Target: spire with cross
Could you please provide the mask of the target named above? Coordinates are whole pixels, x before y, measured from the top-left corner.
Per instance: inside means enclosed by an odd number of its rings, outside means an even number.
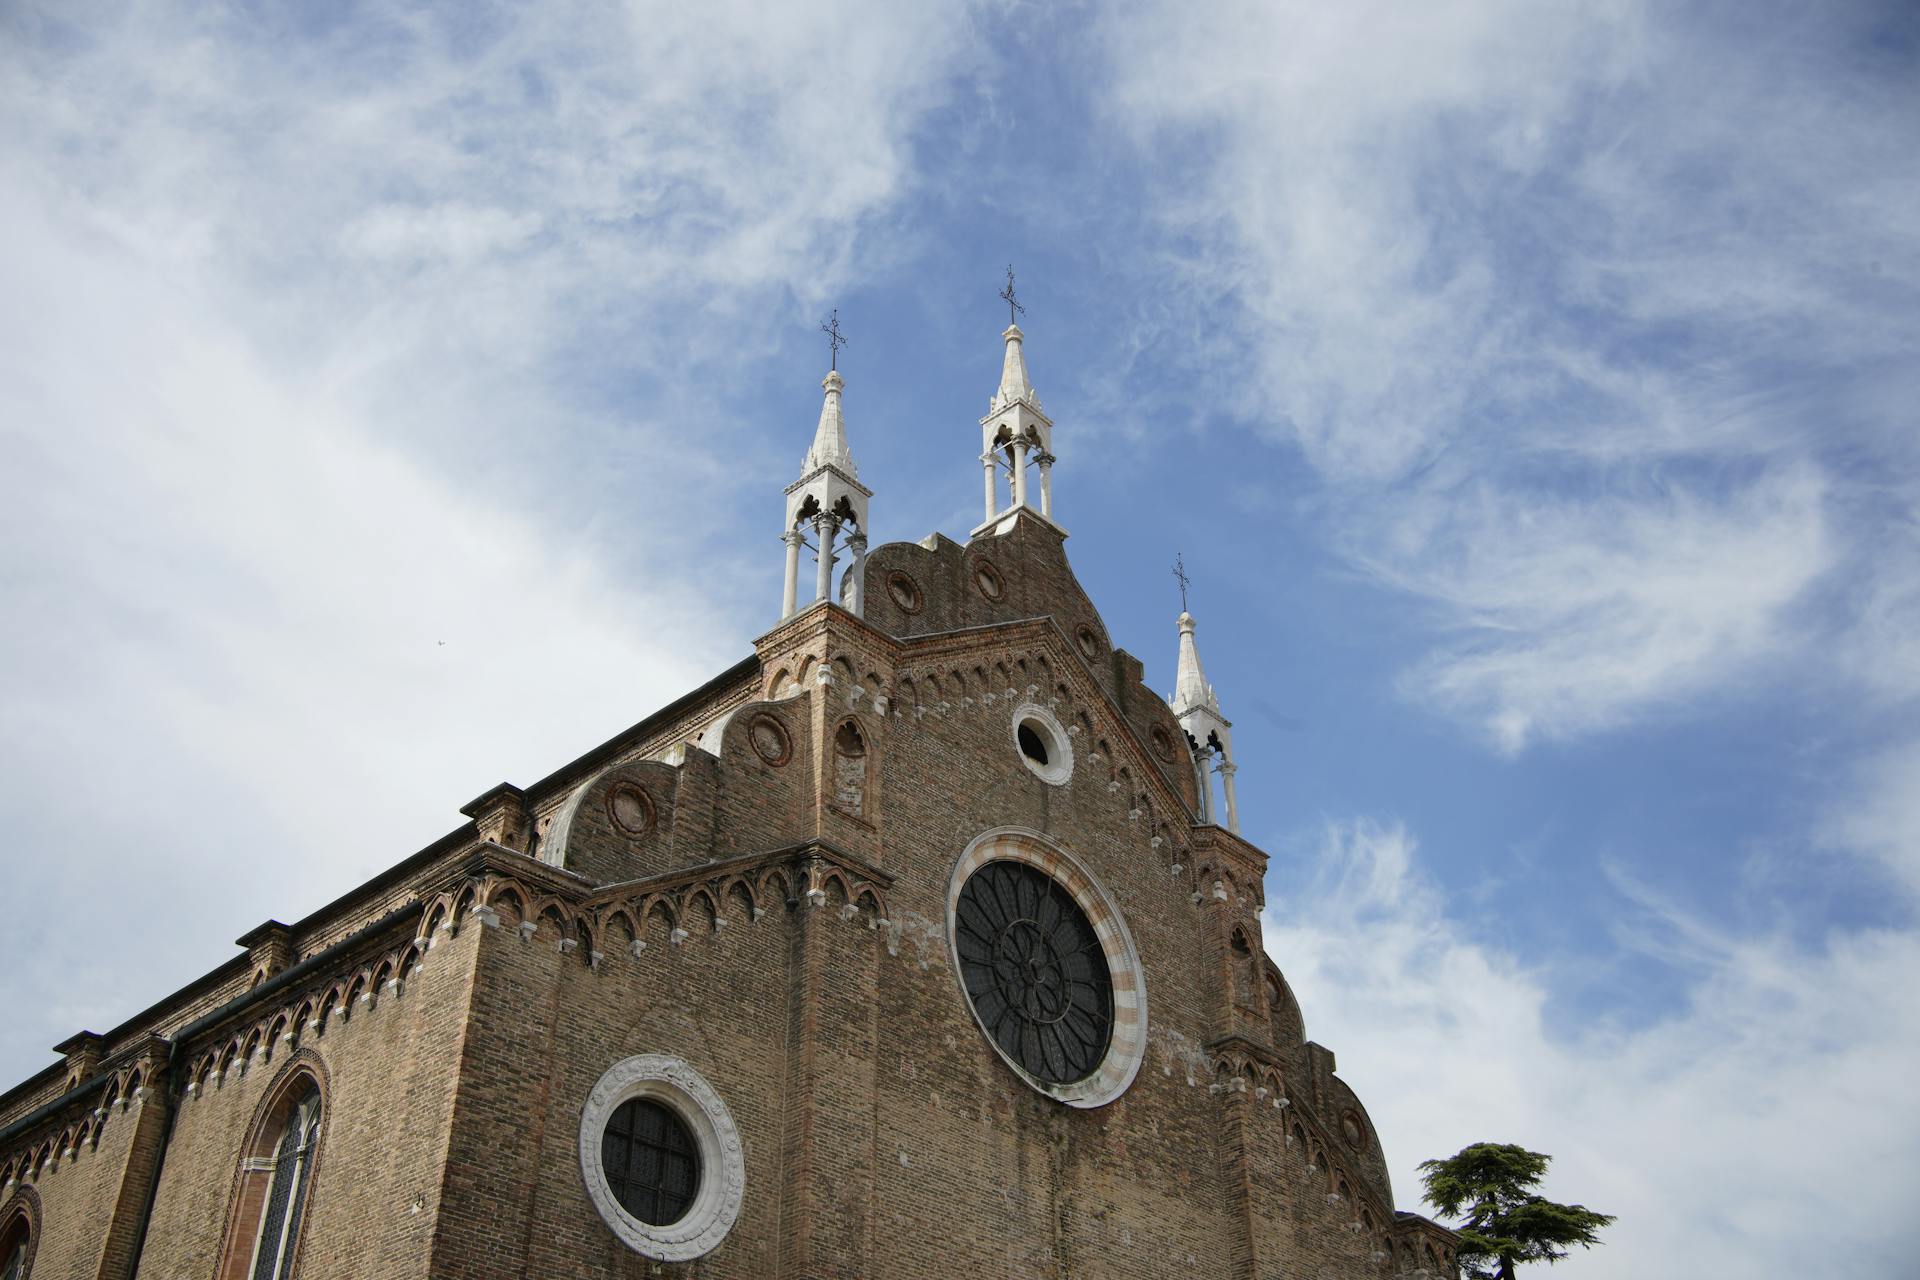
[[[1000,335],[1004,345],[1000,381],[989,400],[987,414],[979,421],[982,429],[980,461],[983,478],[983,522],[975,534],[1002,531],[1011,512],[1036,510],[1045,521],[1052,521],[1052,427],[1029,377],[1023,349],[1024,335],[1017,321],[1026,310],[1017,297],[1015,271],[1009,263],[1004,287],[997,296],[1008,305],[1009,323]],[[1032,473],[1038,471],[1038,503],[1033,503],[1029,488]],[[1008,480],[1010,502],[1001,502],[1002,479]]]
[[[1207,679],[1200,659],[1196,637],[1197,623],[1188,610],[1191,579],[1185,569],[1183,555],[1177,552],[1171,572],[1180,585],[1182,610],[1177,620],[1179,643],[1174,692],[1168,703],[1194,749],[1199,816],[1203,822],[1217,823],[1212,773],[1221,775],[1226,825],[1237,834],[1239,829],[1234,782],[1237,767],[1233,757],[1231,723],[1224,717],[1215,689]]]
[[[839,331],[836,308],[831,312],[829,321],[821,324],[819,329],[829,337],[830,353],[830,370],[837,371],[837,352],[843,346],[848,344],[848,340]]]
[[[792,616],[800,606],[799,557],[802,547],[813,545],[816,554],[815,601],[832,597],[833,573],[843,550],[850,556],[840,595],[832,599],[856,614],[861,613],[870,492],[860,481],[847,434],[842,402],[845,381],[837,370],[837,352],[848,341],[839,330],[837,308],[819,328],[829,339],[830,370],[821,383],[823,398],[813,441],[802,462],[799,478],[786,488],[785,525],[782,540],[786,549],[782,618]]]

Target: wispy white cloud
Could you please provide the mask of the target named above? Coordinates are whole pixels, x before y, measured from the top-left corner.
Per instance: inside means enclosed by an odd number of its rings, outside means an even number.
[[[1823,834],[1829,845],[1842,850],[1857,850],[1877,860],[1890,877],[1910,895],[1910,901],[1920,902],[1920,739],[1897,743],[1866,756],[1830,801]]]
[[[1794,649],[1799,624],[1792,607],[1834,560],[1822,505],[1824,484],[1810,467],[1765,474],[1717,499],[1675,485],[1588,497],[1523,495],[1485,484],[1446,494],[1415,493],[1390,514],[1392,526],[1355,556],[1383,581],[1435,602],[1458,637],[1406,676],[1411,692],[1478,722],[1503,749],[1517,751],[1538,736],[1566,737],[1612,726],[1677,695],[1715,686],[1729,668],[1751,669],[1760,659]]]
[[[1329,825],[1318,845],[1311,880],[1266,914],[1266,945],[1301,999],[1309,1036],[1331,1046],[1379,1127],[1402,1203],[1418,1198],[1417,1162],[1483,1140],[1518,1142],[1556,1157],[1545,1192],[1620,1216],[1601,1247],[1556,1267],[1570,1276],[1757,1277],[1799,1272],[1900,1273],[1906,1253],[1902,1209],[1920,1190],[1920,1114],[1905,1102],[1906,1078],[1920,1048],[1920,1012],[1904,994],[1920,957],[1920,935],[1899,931],[1842,932],[1815,946],[1729,931],[1623,882],[1624,940],[1683,978],[1685,998],[1674,1012],[1644,1025],[1576,1021],[1564,1007],[1564,985],[1550,969],[1522,963],[1502,941],[1498,916],[1461,915],[1420,870],[1415,838],[1401,826],[1363,820]]]
[[[1911,405],[1920,402],[1920,180],[1909,160],[1920,97],[1868,6],[1713,14],[1623,2],[1553,12],[1500,0],[1432,5],[1134,5],[1102,26],[1120,119],[1147,153],[1179,173],[1149,204],[1161,227],[1190,247],[1176,265],[1193,306],[1228,304],[1245,337],[1238,352],[1201,351],[1215,387],[1241,387],[1240,414],[1303,452],[1320,478],[1342,550],[1386,583],[1426,602],[1443,638],[1405,685],[1509,749],[1625,724],[1676,699],[1749,680],[1811,635],[1866,646],[1896,643],[1901,593],[1875,595],[1864,620],[1833,602],[1866,573],[1886,543],[1885,488],[1920,494]],[[1902,666],[1876,653],[1862,667]]]

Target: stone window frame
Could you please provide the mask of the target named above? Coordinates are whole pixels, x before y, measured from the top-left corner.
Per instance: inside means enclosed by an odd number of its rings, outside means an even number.
[[[731,1113],[715,1088],[687,1061],[671,1054],[649,1053],[626,1058],[610,1066],[588,1094],[581,1116],[579,1155],[587,1196],[603,1221],[628,1248],[656,1261],[677,1262],[701,1257],[718,1246],[736,1222],[746,1191],[743,1144]],[[616,1109],[636,1097],[652,1100],[672,1110],[693,1135],[701,1158],[700,1187],[688,1212],[673,1224],[646,1224],[625,1210],[611,1190],[601,1160],[602,1136]]]
[[[955,990],[985,1041],[1004,1064],[1038,1093],[1079,1109],[1096,1109],[1116,1100],[1132,1085],[1145,1058],[1148,1028],[1146,981],[1138,950],[1119,908],[1088,867],[1048,836],[1028,828],[1008,827],[988,831],[972,840],[953,865],[946,901],[947,940]],[[972,874],[987,863],[1000,860],[1017,861],[1038,868],[1061,885],[1092,924],[1108,961],[1113,1003],[1112,1033],[1106,1056],[1090,1076],[1064,1085],[1050,1084],[1031,1075],[1001,1048],[979,1016],[960,979],[961,965],[957,942],[956,913],[961,891]]]
[[[273,1153],[283,1134],[289,1108],[310,1088],[315,1096],[319,1112],[314,1139],[299,1193],[302,1210],[296,1233],[283,1250],[288,1265],[278,1274],[293,1275],[298,1269],[301,1249],[313,1216],[311,1211],[324,1160],[327,1130],[332,1118],[330,1084],[324,1064],[311,1049],[300,1049],[288,1061],[265,1090],[248,1129],[231,1188],[228,1218],[215,1280],[250,1280],[257,1265],[256,1252],[271,1186]]]

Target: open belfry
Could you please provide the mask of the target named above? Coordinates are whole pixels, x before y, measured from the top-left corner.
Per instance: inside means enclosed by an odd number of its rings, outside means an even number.
[[[302,920],[251,928],[230,961],[110,1031],[80,1031],[56,1048],[64,1060],[0,1097],[0,1280],[558,1277],[1452,1277],[1454,1235],[1395,1206],[1378,1134],[1318,1043],[1260,934],[1267,856],[1239,835],[1240,808],[1230,730],[1184,607],[1166,641],[1176,664],[1166,697],[1147,687],[1141,661],[1116,646],[1067,562],[1052,424],[1031,382],[1010,279],[999,366],[975,458],[968,427],[955,431],[953,466],[982,467],[982,521],[967,539],[867,545],[871,498],[854,462],[836,324],[817,428],[784,504],[782,607],[751,653],[670,705],[534,783],[492,787],[443,838]]]

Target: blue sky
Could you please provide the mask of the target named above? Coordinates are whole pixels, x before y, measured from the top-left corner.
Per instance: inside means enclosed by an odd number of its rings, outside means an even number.
[[[1415,1207],[1414,1162],[1489,1137],[1556,1153],[1551,1191],[1622,1215],[1607,1247],[1562,1266],[1578,1275],[1754,1275],[1829,1267],[1892,1274],[1920,1176],[1920,1116],[1907,1081],[1920,1050],[1920,714],[1920,84],[1914,11],[1890,5],[1284,4],[649,6],[334,5],[318,11],[156,3],[13,5],[0,14],[0,428],[14,484],[0,516],[0,809],[11,920],[0,945],[0,1075],[23,1077],[80,1026],[105,1028],[230,953],[222,944],[265,917],[295,918],[452,826],[458,805],[500,779],[531,780],[738,658],[778,605],[780,497],[810,439],[825,353],[815,324],[840,309],[850,431],[881,538],[963,535],[978,515],[975,421],[997,378],[1001,271],[1017,264],[1032,373],[1058,425],[1057,506],[1081,580],[1158,687],[1172,678],[1175,551],[1186,554],[1207,667],[1235,724],[1246,832],[1270,851],[1268,945],[1382,1129],[1403,1205]]]

